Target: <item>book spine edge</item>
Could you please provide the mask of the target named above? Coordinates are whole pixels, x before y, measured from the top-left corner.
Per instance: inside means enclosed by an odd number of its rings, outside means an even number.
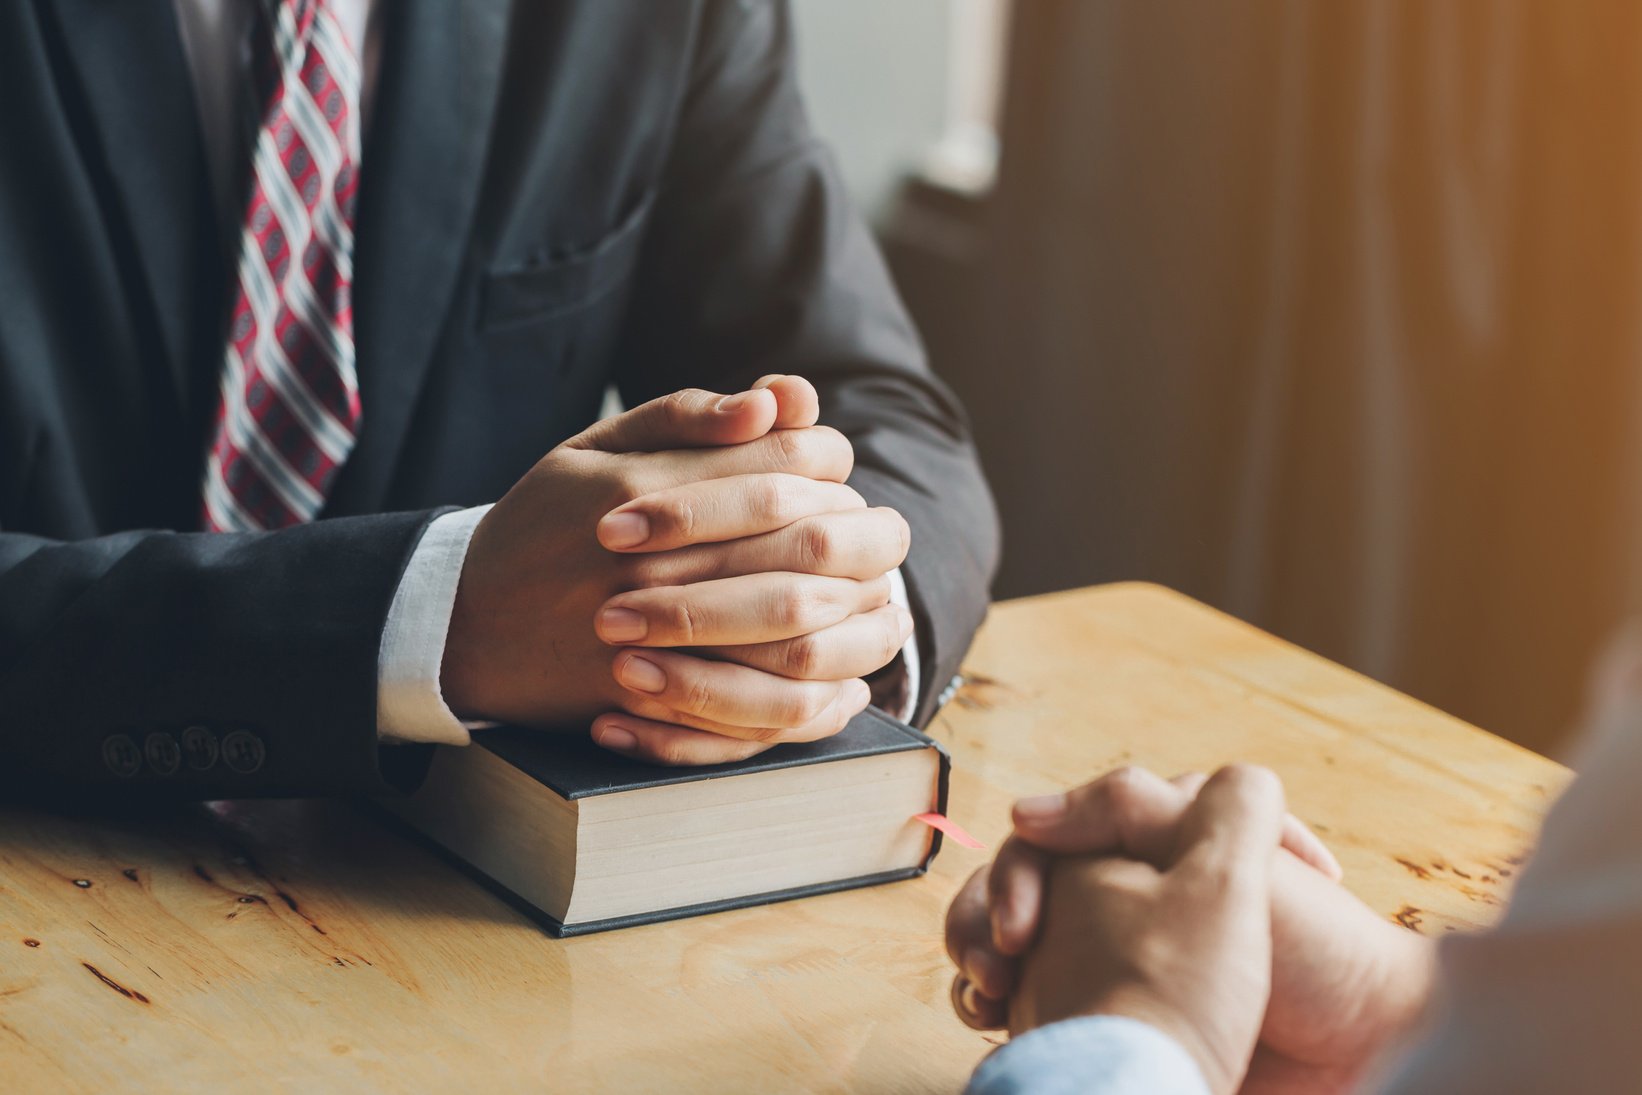
[[[928,862],[927,858],[923,864],[848,879],[693,906],[688,906],[650,913],[563,925],[549,917],[548,929],[557,937],[566,938],[735,910],[779,903],[921,877],[927,872]]]

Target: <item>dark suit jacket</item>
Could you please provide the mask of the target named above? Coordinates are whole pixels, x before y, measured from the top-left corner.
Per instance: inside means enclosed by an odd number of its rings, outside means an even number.
[[[438,507],[494,501],[548,449],[591,422],[611,381],[630,405],[687,385],[734,391],[767,371],[803,373],[819,387],[826,420],[854,440],[856,489],[908,518],[915,544],[905,569],[927,662],[918,710],[926,719],[983,615],[997,548],[995,519],[959,405],[927,369],[917,337],[827,155],[809,131],[794,82],[790,19],[783,3],[748,0],[398,0],[387,6],[381,80],[363,157],[357,233],[356,324],[364,426],[322,521],[292,531],[250,535],[196,534],[204,440],[214,401],[232,268],[213,208],[190,76],[169,0],[20,0],[0,6],[0,526],[0,776],[19,786],[214,797],[377,790],[396,758],[375,739],[378,642],[390,599],[408,555]]]

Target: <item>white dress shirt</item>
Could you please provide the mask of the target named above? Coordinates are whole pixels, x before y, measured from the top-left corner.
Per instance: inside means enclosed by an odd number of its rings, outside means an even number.
[[[236,233],[245,200],[239,184],[249,162],[248,135],[244,123],[246,77],[251,65],[253,15],[261,0],[174,0],[183,46],[192,75],[213,189],[221,217]],[[375,16],[378,0],[326,0],[329,9],[362,62],[361,132],[370,117],[379,70],[381,33]]]
[[[489,507],[483,506],[441,516],[432,522],[411,557],[394,596],[384,628],[379,657],[378,732],[382,740],[466,745],[470,731],[449,709],[440,690],[440,670],[459,578],[473,532]],[[244,87],[251,65],[251,31],[255,0],[174,0],[184,49],[194,81],[201,127],[220,220],[228,232],[237,233],[242,212],[241,177],[248,161],[248,138],[243,122]],[[381,36],[378,0],[328,0],[329,8],[362,59],[361,129],[368,127],[380,63]],[[905,685],[893,691],[906,698],[896,714],[910,718],[918,694],[919,664],[916,635],[908,640],[899,663]],[[909,608],[905,584],[898,569],[890,574],[893,602]],[[368,415],[370,392],[360,393]]]

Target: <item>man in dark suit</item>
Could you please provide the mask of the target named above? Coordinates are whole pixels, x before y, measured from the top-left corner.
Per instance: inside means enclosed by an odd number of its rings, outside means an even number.
[[[958,405],[931,374],[876,252],[806,123],[794,81],[789,14],[774,0],[171,0],[27,0],[0,8],[0,511],[0,779],[16,788],[216,797],[357,792],[414,779],[412,752],[380,741],[466,741],[464,720],[595,721],[594,738],[617,752],[675,763],[709,762],[836,730],[874,687],[916,684],[907,711],[927,719],[983,613],[996,553],[995,520]],[[592,426],[612,382],[633,411]]]

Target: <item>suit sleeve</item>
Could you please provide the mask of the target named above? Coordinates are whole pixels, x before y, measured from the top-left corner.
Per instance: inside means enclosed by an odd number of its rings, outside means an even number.
[[[432,513],[328,520],[273,534],[131,532],[68,543],[8,532],[0,538],[0,793],[47,801],[316,795],[375,791],[416,782],[426,751],[378,747],[376,710],[380,635],[398,579]]]
[[[690,385],[732,392],[771,371],[804,375],[820,390],[823,421],[850,437],[858,459],[851,483],[870,503],[897,508],[913,528],[913,547],[903,571],[912,599],[924,667],[915,718],[926,723],[984,615],[999,548],[996,512],[981,473],[962,406],[929,369],[921,344],[867,228],[852,207],[829,154],[811,133],[796,84],[790,11],[777,0],[728,0],[703,6],[690,85],[683,98],[669,159],[654,204],[622,354],[621,390],[629,405]]]

